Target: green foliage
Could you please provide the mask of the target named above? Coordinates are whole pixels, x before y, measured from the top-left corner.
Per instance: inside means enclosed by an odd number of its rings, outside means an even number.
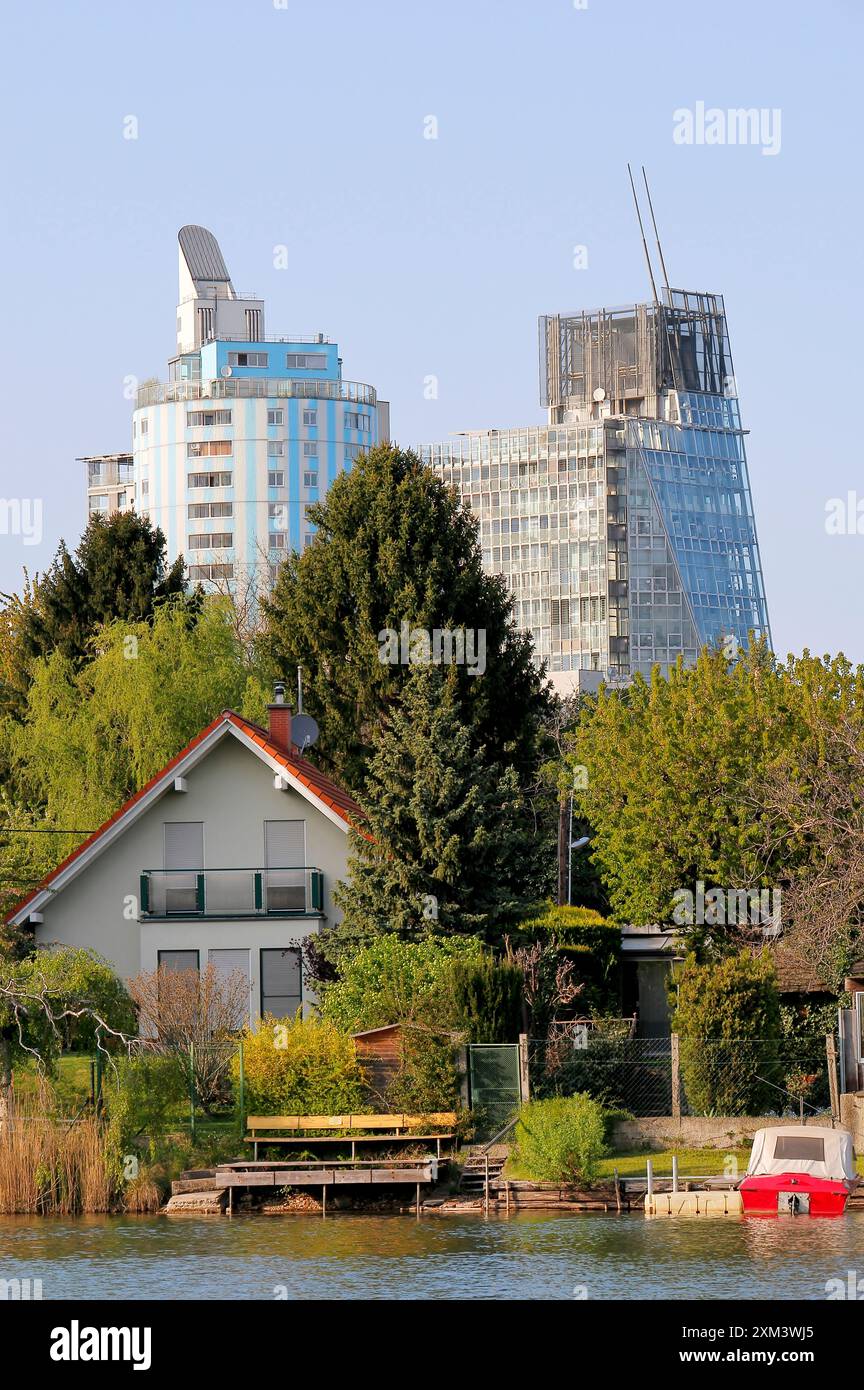
[[[571,961],[577,978],[584,986],[579,998],[579,1014],[604,1015],[620,1012],[620,1004],[622,947],[620,926],[607,921],[598,911],[582,907],[548,903],[542,914],[519,921],[510,935],[510,946],[517,947],[537,943],[554,945],[562,959]]]
[[[674,974],[672,988],[674,1007],[671,1029],[679,1034],[681,1075],[691,1113],[722,1115],[760,1114],[783,1105],[775,1088],[783,1080],[778,1064],[781,1020],[775,968],[767,952],[757,956],[744,954],[701,965],[692,954]]]
[[[99,630],[90,663],[80,668],[59,649],[34,663],[23,721],[7,718],[0,728],[0,746],[11,768],[12,788],[3,791],[0,811],[6,824],[93,830],[158,771],[223,708],[243,706],[250,675],[226,599],[207,599],[193,624],[181,607],[162,605],[149,622],[134,623],[118,620]],[[5,879],[37,879],[80,842],[82,835],[38,834],[13,836],[4,855]]]
[[[597,1175],[601,1160],[607,1152],[606,1127],[603,1106],[586,1094],[578,1093],[569,1097],[559,1097],[530,1102],[522,1107],[515,1133],[517,1161],[531,1179],[537,1181],[590,1183]]]
[[[497,1044],[517,1042],[522,1023],[524,977],[521,969],[508,960],[497,961],[489,954],[476,961],[455,960],[452,973],[454,997],[461,1028],[465,1033],[468,1042]]]
[[[472,933],[496,942],[527,901],[535,901],[543,871],[537,856],[544,846],[527,797],[521,791],[516,769],[490,763],[473,745],[471,731],[460,718],[457,668],[415,668],[403,684],[402,699],[371,739],[374,749],[361,802],[365,815],[364,832],[352,835],[349,878],[336,897],[344,913],[338,936],[358,943],[371,934],[387,932],[415,936],[420,929],[439,934]]]
[[[31,586],[33,602],[25,604],[18,630],[18,658],[21,666],[57,651],[76,666],[91,658],[90,641],[98,626],[118,619],[131,625],[150,619],[161,601],[185,596],[185,566],[181,556],[167,566],[165,536],[147,520],[132,511],[92,517],[73,556],[62,541],[49,571]],[[194,601],[183,599],[190,608]]]
[[[411,668],[379,660],[379,634],[388,629],[399,632],[404,620],[410,628],[484,631],[486,647],[486,674],[472,676],[465,666],[455,667],[459,718],[471,732],[472,748],[485,747],[488,761],[515,765],[520,777],[534,769],[542,720],[550,702],[533,661],[530,638],[512,625],[512,601],[502,580],[484,572],[475,517],[414,453],[383,444],[360,458],[351,471],[336,478],[325,499],[308,510],[317,530],[313,544],[281,565],[274,593],[267,606],[266,650],[274,667],[285,672],[303,667],[307,704],[322,729],[316,757],[327,772],[355,792],[362,792],[376,729],[401,692]]]
[[[4,1075],[13,1064],[31,1055],[27,1049],[36,1051],[46,1071],[50,1073],[62,1048],[93,1049],[98,1043],[109,1049],[115,1045],[108,1029],[132,1035],[135,1031],[135,1013],[127,991],[106,961],[91,950],[64,946],[52,949],[39,949],[22,960],[0,959],[0,1085],[5,1084]]]
[[[578,810],[592,825],[592,858],[601,871],[616,921],[642,923],[669,920],[674,893],[704,880],[706,886],[772,885],[809,859],[810,846],[796,825],[778,827],[775,858],[762,854],[765,831],[760,819],[761,793],[779,759],[818,748],[821,725],[847,719],[860,729],[864,702],[864,667],[853,668],[845,658],[790,657],[784,666],[760,642],[731,663],[720,649],[704,648],[693,668],[680,664],[665,677],[657,668],[649,682],[637,675],[627,692],[605,693],[583,705],[569,760],[588,769],[588,787],[577,794]]]
[[[453,968],[455,962],[478,963],[484,954],[481,943],[473,938],[437,938],[429,936],[404,941],[393,935],[383,935],[352,953],[344,953],[339,960],[339,980],[322,985],[320,1008],[324,1017],[347,1033],[357,1032],[405,1021],[421,1022],[432,1028],[455,1029],[458,1025],[458,1015],[453,992]]]
[[[370,1109],[364,1091],[364,1074],[356,1056],[353,1040],[327,1019],[295,1017],[289,1020],[279,1020],[267,1015],[261,1022],[257,1031],[246,1030],[243,1037],[245,1099],[247,1114],[332,1114],[361,1113]],[[232,1064],[235,1086],[239,1081],[239,1055]]]
[[[176,1057],[145,1054],[134,1057],[117,1059],[114,1066],[106,1069],[103,1080],[103,1097],[117,1152],[124,1156],[133,1152],[141,1139],[146,1136],[151,1155],[155,1155],[160,1149],[168,1132],[176,1127],[178,1114],[188,1097],[188,1081]]]
[[[456,1069],[454,1039],[408,1026],[402,1033],[399,1071],[387,1089],[385,1101],[389,1109],[395,1112],[421,1114],[455,1110],[459,1104],[459,1077]]]

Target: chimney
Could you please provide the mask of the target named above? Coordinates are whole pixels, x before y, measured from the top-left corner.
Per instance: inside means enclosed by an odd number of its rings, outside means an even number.
[[[292,730],[292,714],[290,706],[285,703],[285,685],[279,682],[274,685],[274,703],[268,704],[268,725],[270,741],[284,753],[289,753],[293,751],[291,738]]]

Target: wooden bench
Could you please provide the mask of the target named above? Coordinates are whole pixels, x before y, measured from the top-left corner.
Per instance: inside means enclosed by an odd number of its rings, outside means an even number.
[[[270,1116],[248,1116],[245,1142],[254,1144],[254,1157],[257,1162],[259,1144],[303,1145],[307,1146],[351,1143],[351,1159],[355,1158],[357,1144],[380,1144],[384,1142],[410,1143],[435,1140],[437,1158],[441,1157],[441,1140],[455,1140],[456,1112],[438,1112],[425,1115],[394,1114],[322,1116],[310,1115]],[[442,1132],[429,1134],[417,1132],[430,1125],[440,1127]]]

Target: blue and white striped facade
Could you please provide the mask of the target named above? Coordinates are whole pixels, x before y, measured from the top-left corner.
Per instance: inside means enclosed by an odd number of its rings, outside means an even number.
[[[298,340],[263,336],[263,304],[235,296],[214,239],[202,229],[188,228],[181,233],[181,305],[178,311],[178,354],[170,363],[168,382],[140,387],[133,419],[134,496],[136,508],[164,531],[169,558],[184,554],[192,580],[221,587],[240,582],[269,585],[289,549],[300,550],[310,543],[314,528],[306,517],[307,506],[321,498],[339,473],[350,470],[356,457],[388,434],[388,410],[371,386],[344,380],[337,345],[316,334]],[[184,247],[184,232],[199,234],[198,244]],[[247,323],[256,337],[242,336]],[[183,299],[191,282],[193,294]]]

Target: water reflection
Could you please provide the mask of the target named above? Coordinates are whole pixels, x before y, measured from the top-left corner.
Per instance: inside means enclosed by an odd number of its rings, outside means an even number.
[[[332,1298],[493,1299],[568,1299],[584,1284],[588,1298],[663,1299],[824,1299],[826,1282],[856,1270],[864,1277],[864,1212],[837,1219],[644,1218],[640,1215],[535,1213],[501,1219],[429,1217],[418,1223],[410,1217],[339,1215],[324,1220],[308,1216],[182,1218],[88,1217],[75,1220],[0,1217],[0,1278],[41,1278],[44,1298],[272,1299],[278,1287],[290,1299]]]

